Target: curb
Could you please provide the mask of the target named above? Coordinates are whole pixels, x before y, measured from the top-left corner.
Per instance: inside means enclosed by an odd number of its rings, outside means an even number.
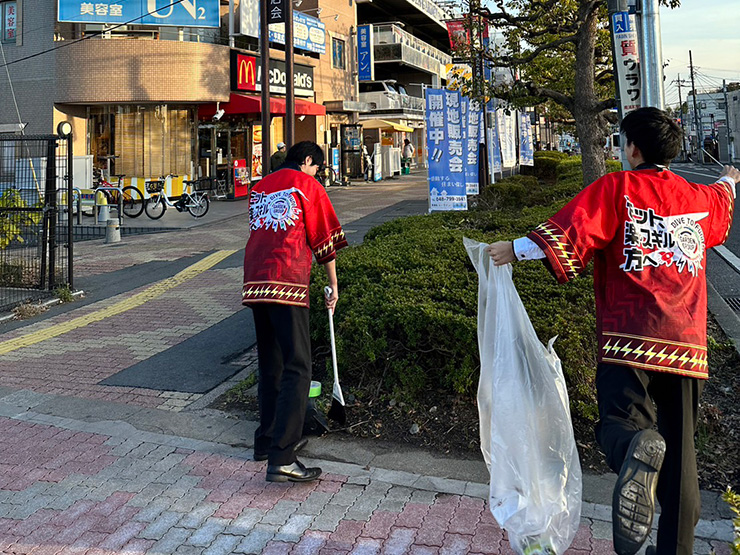
[[[77,432],[99,434],[125,440],[132,440],[237,458],[247,460],[253,458],[252,448],[235,447],[214,441],[198,440],[162,433],[143,431],[124,421],[83,421],[41,413],[9,403],[0,403],[0,416],[24,422],[44,425]],[[487,484],[462,480],[422,475],[411,472],[359,465],[354,463],[331,461],[309,457],[303,459],[307,464],[320,464],[324,472],[349,476],[348,484],[366,485],[375,480],[411,489],[454,495],[461,495],[486,500],[490,491]],[[732,521],[726,519],[718,520],[700,519],[696,528],[696,538],[706,541],[733,541]],[[611,506],[582,501],[581,517],[611,525]],[[653,530],[657,528],[659,513],[656,513],[652,526]]]
[[[47,309],[64,303],[61,299],[57,298],[53,298],[38,304],[38,307],[45,310]],[[16,320],[15,315],[11,310],[11,313],[0,317],[0,325],[1,325],[7,322]],[[84,290],[78,290],[70,294],[74,300],[76,300],[85,296]]]
[[[723,331],[732,342],[738,354],[740,355],[740,318],[725,301],[717,291],[711,282],[707,281],[708,305],[708,310],[715,318],[718,324]]]

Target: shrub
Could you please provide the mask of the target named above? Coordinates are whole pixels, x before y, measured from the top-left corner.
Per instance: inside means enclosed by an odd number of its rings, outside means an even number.
[[[493,184],[482,191],[480,196],[499,206],[496,212],[485,208],[482,201],[476,210],[403,218],[376,227],[367,234],[362,245],[340,251],[338,261],[340,300],[335,317],[338,359],[345,387],[350,387],[360,397],[387,393],[411,403],[422,403],[429,391],[440,390],[470,398],[475,396],[480,366],[477,343],[477,276],[462,244],[463,235],[485,242],[522,236],[550,216],[582,188],[571,179],[551,187],[539,185],[534,177],[514,176]],[[593,381],[596,363],[594,298],[589,269],[584,278],[560,287],[541,263],[514,265],[514,282],[542,343],[557,335],[556,349],[563,363],[574,416],[591,420],[596,418]],[[328,321],[321,294],[325,281],[323,269],[315,268],[311,288],[312,306],[311,323],[313,347],[328,353]]]
[[[621,162],[614,160],[607,160],[606,163],[606,169],[607,173],[611,173],[619,171],[622,171],[622,167]]]

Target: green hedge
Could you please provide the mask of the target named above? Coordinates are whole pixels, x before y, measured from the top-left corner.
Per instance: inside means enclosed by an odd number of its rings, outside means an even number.
[[[475,396],[479,370],[477,338],[477,276],[462,244],[463,235],[485,242],[520,237],[553,214],[582,188],[580,181],[571,178],[572,157],[567,159],[557,173],[567,177],[552,185],[542,185],[532,176],[513,176],[483,189],[477,208],[466,211],[402,218],[377,227],[367,234],[362,245],[340,251],[337,261],[340,295],[335,321],[339,365],[344,388],[363,398],[387,394],[421,405],[430,390],[441,390],[471,399]],[[593,381],[596,361],[595,311],[590,268],[583,277],[560,287],[540,262],[514,264],[514,281],[542,343],[557,335],[556,349],[563,363],[574,415],[591,420],[596,417]],[[311,331],[314,348],[328,353],[328,322],[321,295],[326,279],[322,268],[314,268],[311,290]]]
[[[554,180],[556,177],[556,168],[560,162],[569,158],[567,154],[557,151],[538,151],[534,153],[534,167],[522,167],[522,172],[526,174],[533,175],[540,179],[547,180]]]

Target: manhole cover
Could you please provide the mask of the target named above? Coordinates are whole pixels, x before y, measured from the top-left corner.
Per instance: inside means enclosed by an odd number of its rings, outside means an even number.
[[[740,297],[731,297],[723,299],[727,302],[727,303],[734,311],[739,312],[740,312]]]

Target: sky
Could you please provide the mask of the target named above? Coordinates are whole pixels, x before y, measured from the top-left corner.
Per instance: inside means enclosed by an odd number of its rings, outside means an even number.
[[[678,105],[678,88],[675,82],[679,73],[683,82],[681,94],[684,101],[690,89],[689,50],[691,50],[696,73],[695,78],[696,86],[699,91],[722,86],[722,80],[740,82],[740,0],[681,0],[681,7],[674,10],[661,6],[660,10],[663,56],[665,67],[665,83],[666,105]]]

